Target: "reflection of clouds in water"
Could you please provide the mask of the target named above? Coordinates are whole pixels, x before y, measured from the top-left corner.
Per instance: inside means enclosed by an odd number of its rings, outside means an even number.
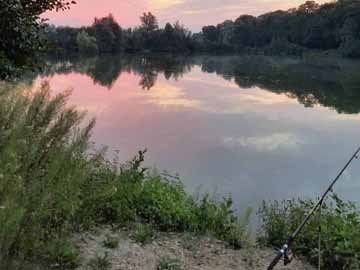
[[[267,136],[242,137],[236,138],[232,137],[228,137],[223,140],[223,144],[228,148],[241,147],[246,147],[251,148],[259,152],[269,152],[277,150],[298,150],[302,142],[296,135],[289,133],[277,133]]]
[[[196,83],[200,83],[203,85],[215,87],[220,87],[224,88],[225,87],[229,89],[239,89],[239,86],[235,83],[233,78],[229,79],[231,80],[227,80],[223,77],[220,81],[218,75],[214,76],[214,74],[208,73],[203,73],[200,67],[196,66],[192,68],[191,73],[186,74],[182,80],[184,81]]]
[[[236,114],[252,112],[268,112],[272,105],[273,107],[277,106],[278,110],[280,105],[297,105],[298,103],[284,94],[278,94],[267,91],[257,87],[252,87],[254,88],[244,90],[244,89],[234,92],[222,92],[221,95],[214,93],[211,98],[208,98],[206,103],[204,103],[201,109],[207,112],[225,114]]]
[[[182,88],[178,87],[165,83],[158,82],[150,91],[140,93],[141,96],[146,98],[145,103],[155,104],[164,107],[169,107],[173,106],[177,107],[194,108],[199,108],[201,105],[201,101],[193,99],[187,96],[184,92]]]
[[[286,104],[295,104],[299,103],[294,100],[295,99],[291,99],[285,94],[278,94],[270,92],[266,90],[261,89],[257,87],[254,87],[249,89],[241,91],[225,97],[225,99],[229,99],[230,98],[233,102],[234,100],[250,102],[254,104],[265,105]]]
[[[342,120],[359,121],[360,119],[360,114],[336,114],[333,116],[334,120]]]
[[[267,110],[264,106],[283,105],[288,105],[299,104],[296,100],[289,97],[285,94],[280,94],[269,92],[258,87],[254,87],[247,89],[240,89],[232,81],[221,80],[216,76],[200,73],[197,80],[187,75],[183,80],[192,84],[181,87],[167,81],[158,81],[156,85],[147,92],[140,95],[148,99],[145,103],[155,104],[167,107],[183,107],[195,109],[205,112],[220,114],[237,114],[247,112],[257,112]],[[204,91],[193,91],[193,89],[197,89],[197,86]]]

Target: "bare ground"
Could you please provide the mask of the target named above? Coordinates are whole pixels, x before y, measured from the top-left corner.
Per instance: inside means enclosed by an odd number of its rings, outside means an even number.
[[[101,262],[101,259],[107,254],[106,260],[109,264],[107,269],[116,270],[157,270],[160,261],[166,258],[174,259],[181,267],[167,269],[196,270],[260,270],[264,270],[267,266],[275,254],[274,251],[251,248],[246,248],[239,250],[227,249],[223,242],[207,237],[194,237],[188,234],[159,234],[151,243],[144,245],[139,244],[132,240],[131,231],[119,230],[114,231],[107,227],[98,229],[96,233],[86,233],[81,235],[77,235],[74,240],[81,250],[81,263],[80,270],[96,269],[100,269],[100,266],[94,267],[94,262]],[[296,260],[290,265],[285,267],[280,264],[277,269],[310,270],[314,270],[313,267],[301,260]],[[105,248],[104,241],[109,237],[120,240],[117,248]]]

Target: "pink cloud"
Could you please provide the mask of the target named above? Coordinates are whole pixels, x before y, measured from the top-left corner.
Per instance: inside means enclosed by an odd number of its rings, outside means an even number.
[[[50,19],[50,23],[58,25],[66,25],[77,26],[90,25],[93,21],[95,17],[102,17],[112,13],[120,24],[130,26],[137,25],[139,21],[139,17],[144,11],[148,9],[148,5],[145,0],[134,0],[136,1],[128,0],[121,1],[117,0],[77,0],[77,4],[72,6],[70,10],[62,12],[56,12],[54,11],[45,13],[42,17]]]

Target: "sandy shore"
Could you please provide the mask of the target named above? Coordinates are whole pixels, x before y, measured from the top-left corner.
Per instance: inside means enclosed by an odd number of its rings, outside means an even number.
[[[254,248],[246,248],[239,250],[228,249],[223,242],[207,237],[194,237],[188,234],[159,234],[151,243],[143,245],[135,242],[131,236],[131,231],[119,230],[112,230],[107,227],[99,229],[94,233],[87,233],[75,236],[74,241],[81,251],[80,260],[81,264],[80,269],[94,269],[94,262],[100,263],[106,254],[107,269],[116,270],[157,270],[162,260],[163,261],[169,260],[175,264],[175,268],[169,268],[167,269],[196,270],[251,270],[265,270],[275,253],[271,250],[262,250]],[[311,270],[316,269],[300,259],[295,259],[291,265],[285,267],[280,264],[276,269]],[[118,246],[114,248],[105,247],[104,243],[108,237],[118,240]]]

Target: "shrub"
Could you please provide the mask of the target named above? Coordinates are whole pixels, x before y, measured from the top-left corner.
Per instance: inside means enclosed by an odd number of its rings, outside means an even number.
[[[88,264],[91,270],[105,270],[110,269],[111,265],[111,262],[110,262],[108,253],[104,253],[106,254],[97,254],[96,257],[92,258],[89,262]]]
[[[170,258],[168,257],[163,257],[165,258],[161,258],[158,265],[157,270],[181,270],[181,263],[179,259]]]
[[[360,233],[359,229],[360,223],[360,214],[354,204],[341,201],[336,195],[333,195],[330,202],[323,206],[321,218],[321,243],[322,249],[321,258],[324,269],[344,269],[346,270],[359,269],[360,261]],[[259,212],[262,222],[262,233],[258,240],[261,243],[270,246],[280,247],[285,242],[287,237],[293,232],[303,219],[305,214],[314,206],[314,201],[291,200],[280,202],[276,201],[268,204],[265,202]],[[317,218],[312,218],[297,238],[292,247],[294,251],[307,257],[313,262],[317,262],[319,222]]]
[[[80,205],[81,181],[86,178],[87,168],[90,163],[84,156],[94,121],[92,121],[82,129],[77,128],[84,115],[71,108],[65,109],[67,94],[61,94],[51,100],[48,86],[44,85],[38,92],[30,93],[20,89],[10,89],[2,88],[0,92],[0,100],[3,105],[0,109],[0,203],[3,208],[0,212],[0,252],[2,256],[16,255],[20,251],[31,254],[40,249],[52,238],[59,239],[68,232],[73,216]]]
[[[73,269],[77,267],[79,262],[78,260],[80,253],[68,240],[64,239],[55,239],[46,245],[46,248],[44,249],[45,257],[48,261],[52,263],[54,267],[61,269]]]
[[[151,225],[138,223],[140,224],[138,224],[136,225],[135,230],[133,234],[133,239],[137,242],[142,244],[143,245],[150,243],[153,241],[156,235],[156,233],[154,229]]]
[[[104,239],[103,245],[107,248],[114,249],[118,247],[119,245],[119,241],[118,237],[114,237],[109,235],[107,235],[105,241]]]

